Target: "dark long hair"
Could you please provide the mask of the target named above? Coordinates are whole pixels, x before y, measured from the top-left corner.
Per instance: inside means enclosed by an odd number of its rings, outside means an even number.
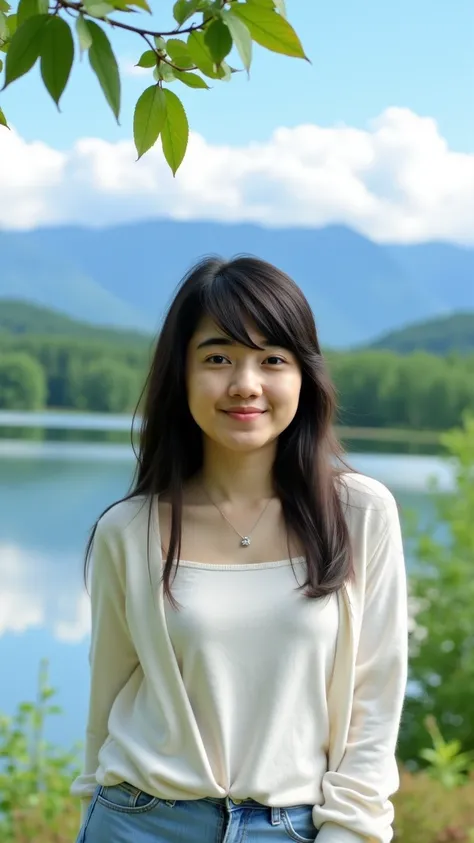
[[[343,449],[336,436],[333,426],[336,408],[336,393],[321,352],[314,320],[309,304],[299,287],[285,274],[270,264],[252,257],[239,257],[228,262],[218,258],[208,258],[195,265],[182,281],[168,311],[158,338],[152,362],[136,412],[143,407],[136,469],[130,490],[122,501],[141,495],[149,504],[149,529],[155,496],[166,493],[171,502],[171,527],[169,547],[162,577],[164,593],[176,608],[170,585],[173,562],[180,562],[183,485],[200,470],[203,460],[202,433],[189,411],[186,388],[186,357],[189,342],[202,316],[207,314],[231,339],[257,350],[245,326],[252,322],[270,344],[289,349],[298,359],[302,372],[302,383],[297,413],[289,426],[279,437],[274,468],[274,485],[281,502],[286,525],[299,540],[307,561],[306,596],[313,598],[325,596],[341,588],[354,574],[351,546],[340,490],[345,472],[354,470],[345,462]],[[98,521],[114,504],[110,504],[94,525],[87,545],[84,576],[87,584],[87,567]]]

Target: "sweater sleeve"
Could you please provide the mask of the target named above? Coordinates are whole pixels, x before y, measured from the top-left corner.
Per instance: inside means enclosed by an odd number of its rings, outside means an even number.
[[[93,541],[91,560],[91,637],[89,653],[90,675],[89,707],[87,720],[84,763],[82,773],[72,784],[70,794],[81,798],[81,822],[84,821],[91,798],[97,785],[96,775],[99,751],[108,737],[108,723],[110,711],[117,696],[128,680],[138,663],[138,659],[127,624],[125,608],[125,575],[120,569],[120,556],[100,520]]]
[[[386,508],[386,526],[367,565],[365,596],[360,638],[356,657],[355,680],[350,726],[345,752],[338,769],[325,774],[322,785],[324,798],[323,804],[314,808],[315,823],[320,830],[317,839],[319,843],[387,843],[392,839],[394,812],[390,797],[399,788],[399,776],[395,753],[407,681],[408,643],[407,586],[401,530],[396,501],[390,493]]]

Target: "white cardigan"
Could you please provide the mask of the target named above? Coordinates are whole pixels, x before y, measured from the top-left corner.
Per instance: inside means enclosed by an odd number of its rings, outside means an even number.
[[[214,780],[170,638],[160,577],[162,568],[158,519],[153,518],[149,544],[152,586],[147,565],[148,501],[137,497],[114,506],[100,521],[93,544],[91,592],[92,626],[90,654],[91,684],[84,769],[71,786],[71,794],[82,799],[82,818],[97,784],[110,785],[125,780],[153,795],[168,799],[189,799],[227,795]],[[338,621],[336,649],[327,699],[329,738],[327,769],[317,787],[322,797],[313,808],[314,824],[319,829],[318,843],[388,843],[392,838],[393,807],[389,797],[398,789],[399,781],[395,752],[407,679],[407,590],[401,531],[396,501],[384,485],[363,475],[345,473],[348,494],[341,492],[353,548],[356,577],[337,593]],[[272,791],[271,804],[285,807],[277,791]],[[265,747],[265,754],[271,756],[271,747]]]

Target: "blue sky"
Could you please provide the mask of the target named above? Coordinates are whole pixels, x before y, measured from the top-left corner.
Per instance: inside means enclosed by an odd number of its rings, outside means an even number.
[[[401,106],[434,118],[452,151],[474,152],[474,3],[470,0],[403,0],[388,3],[377,0],[333,0],[323,3],[316,0],[287,0],[290,19],[301,37],[312,65],[271,54],[257,47],[250,83],[243,75],[208,92],[181,90],[192,128],[215,144],[239,144],[267,139],[276,127],[312,123],[325,127],[344,124],[363,129],[388,106]],[[130,137],[133,105],[148,80],[143,76],[123,78],[122,126],[117,127],[86,61],[76,67],[64,97],[60,116],[40,84],[38,71],[18,82],[0,96],[6,115],[25,140],[40,140],[57,149],[68,149],[78,138],[94,136],[112,141]],[[114,42],[119,58],[133,62],[142,51],[136,37],[118,32]],[[171,0],[152,0],[152,8],[171,9]]]

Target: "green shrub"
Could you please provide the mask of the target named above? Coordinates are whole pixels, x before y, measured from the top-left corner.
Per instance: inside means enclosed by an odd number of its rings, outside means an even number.
[[[0,716],[0,840],[5,843],[71,843],[77,834],[80,822],[80,807],[77,800],[72,800],[69,791],[72,780],[80,771],[78,760],[80,745],[69,752],[59,750],[44,740],[44,725],[47,716],[61,714],[61,709],[48,701],[56,693],[48,684],[48,662],[44,660],[40,663],[37,703],[21,703],[14,717]]]

